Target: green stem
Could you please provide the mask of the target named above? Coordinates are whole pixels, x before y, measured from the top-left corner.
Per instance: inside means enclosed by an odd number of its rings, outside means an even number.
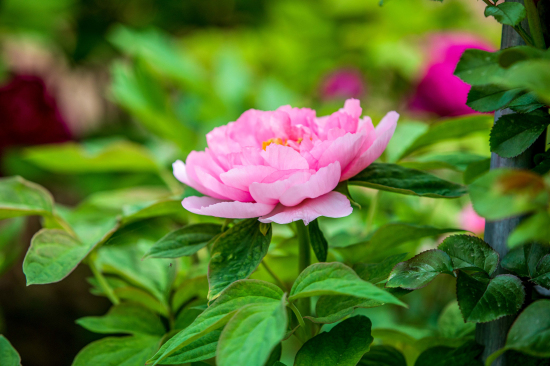
[[[488,0],[482,0],[489,6],[496,6]]]
[[[381,191],[377,191],[373,198],[372,199],[369,209],[367,219],[366,228],[366,232],[368,233],[372,230],[374,219],[377,209],[379,197],[381,193]]]
[[[530,32],[534,42],[535,46],[540,49],[546,49],[544,37],[538,13],[534,0],[524,0],[524,4],[526,9]]]
[[[162,168],[161,167],[158,171],[158,175],[161,179],[166,185],[169,189],[172,194],[177,195],[181,194],[182,192],[182,187],[169,171],[166,170]]]
[[[95,256],[96,258],[95,252],[92,252],[89,257],[88,264],[91,270],[99,285],[109,299],[114,305],[118,305],[120,302],[119,298],[116,295],[113,290],[110,286],[101,272],[100,272],[95,264]]]
[[[266,264],[265,259],[261,262],[265,269],[277,283],[284,291],[288,292],[288,289],[284,282],[276,275],[276,273]]]
[[[302,220],[298,220],[300,221],[296,221],[296,226],[299,245],[299,273],[302,273],[311,263],[310,241],[308,229],[305,225]],[[310,303],[310,298],[305,298],[298,300],[298,307],[301,313],[307,315],[311,314]]]
[[[288,302],[288,305],[295,315],[301,328],[302,328],[305,337],[304,344],[309,338],[308,333],[308,329],[307,329],[303,318],[299,310],[292,302]]]
[[[514,28],[516,31],[522,38],[527,45],[532,46],[533,46],[533,40],[529,34],[525,31],[521,24],[517,25],[519,26],[514,27]]]

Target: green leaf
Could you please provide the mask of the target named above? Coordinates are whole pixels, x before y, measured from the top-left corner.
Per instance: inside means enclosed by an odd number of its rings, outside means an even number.
[[[517,98],[510,103],[508,107],[517,113],[529,113],[535,111],[535,110],[544,106],[544,104],[539,102],[536,95],[532,93],[527,93]]]
[[[210,359],[216,356],[216,350],[218,346],[218,341],[223,330],[219,329],[211,332],[201,337],[175,352],[173,354],[162,361],[162,365],[174,364],[178,365],[193,362]]]
[[[489,130],[493,124],[492,117],[487,115],[471,115],[462,117],[449,119],[438,123],[431,126],[425,133],[421,135],[401,154],[400,159],[405,157],[422,148],[424,148],[443,141],[458,139],[467,136],[472,133]],[[464,54],[470,51],[479,51],[477,50],[466,50]]]
[[[517,247],[509,251],[501,261],[501,266],[505,269],[521,277],[528,277],[529,273],[525,259],[524,247]]]
[[[545,211],[540,211],[533,215],[524,219],[514,230],[508,237],[507,243],[510,248],[513,248],[531,242],[538,242],[548,244],[550,241],[550,214]]]
[[[510,158],[515,157],[523,152],[532,145],[545,130],[550,123],[550,118],[532,115],[520,114],[511,114],[501,116],[496,122],[491,132],[490,141],[491,151],[497,153],[500,157]]]
[[[163,199],[156,201],[124,206],[123,211],[122,224],[126,225],[133,222],[150,218],[184,213],[181,206],[181,202],[183,198],[193,195],[194,190],[186,188],[184,194],[180,196],[176,196]]]
[[[550,150],[544,153],[535,155],[534,159],[536,166],[531,170],[534,172],[541,175],[544,175],[550,171]]]
[[[508,68],[514,64],[518,62],[527,60],[531,59],[544,58],[550,55],[545,52],[545,50],[538,49],[532,46],[516,46],[514,47],[510,47],[500,51],[498,59],[499,64],[504,68]]]
[[[533,282],[545,288],[550,289],[550,253],[541,258],[536,267],[536,270],[532,279]]]
[[[464,173],[463,178],[464,184],[469,184],[473,183],[476,179],[490,170],[490,166],[491,158],[486,159],[472,163],[467,167]]]
[[[494,85],[488,84],[490,85],[485,85],[473,86],[469,91],[466,105],[478,112],[492,112],[496,110],[501,109],[508,105],[512,101],[519,96],[524,93],[524,89],[518,88],[509,90],[509,89]]]
[[[160,337],[147,336],[141,335],[140,336],[118,337],[108,337],[91,343],[81,350],[74,359],[72,366],[143,366],[148,357],[155,352],[160,342]]]
[[[225,288],[233,282],[238,280],[247,278],[259,265],[266,254],[271,240],[272,232],[271,227],[268,231],[267,235],[262,234],[260,227],[261,223],[255,218],[242,221],[237,224],[217,237],[213,244],[211,252],[211,259],[209,265],[208,277],[210,288],[208,296],[209,300],[215,299]]]
[[[140,145],[127,141],[117,141],[105,144],[98,149],[98,148],[72,142],[61,144],[46,145],[27,148],[24,153],[23,158],[43,169],[58,173],[69,174],[94,173],[101,172],[157,172],[158,168],[150,152]]]
[[[442,179],[430,174],[414,169],[405,168],[399,165],[393,164],[374,163],[349,180],[349,184],[355,185],[403,194],[437,198],[454,198],[462,196],[466,193],[465,187]]]
[[[87,255],[97,243],[85,244],[76,239],[65,231],[54,229],[42,229],[33,236],[30,247],[24,259],[23,268],[27,281],[27,285],[38,284],[45,284],[59,282],[71,273],[76,267]]]
[[[457,76],[469,85],[477,85],[492,84],[492,78],[496,75],[500,75],[504,73],[504,69],[499,66],[498,59],[501,52],[490,52],[477,49],[467,49],[463,53],[453,75]]]
[[[367,317],[359,315],[345,320],[338,324],[328,332],[321,333],[307,341],[298,352],[295,359],[295,366],[356,366],[363,355],[369,351],[373,338],[370,331],[372,324]]]
[[[2,335],[0,335],[0,364],[3,366],[21,366],[21,358],[17,352],[6,338]]]
[[[528,90],[534,92],[538,99],[546,104],[550,102],[550,57],[543,59],[534,59],[518,62],[514,64],[503,72],[491,76],[490,83],[497,84],[509,88],[523,88]]]
[[[189,256],[194,254],[198,251],[206,246],[208,242],[221,232],[221,225],[205,223],[189,225],[171,232],[156,242],[154,246],[147,252],[146,257],[159,258],[175,258],[183,256]]]
[[[462,271],[459,271],[457,282],[457,297],[459,305],[465,321],[470,322],[488,322],[497,319],[506,315],[512,315],[519,311],[525,299],[525,292],[521,280],[515,276],[506,274],[497,276],[493,279],[489,279],[471,276]]]
[[[385,258],[382,262],[378,263],[360,263],[353,266],[354,271],[358,274],[359,277],[364,280],[376,284],[386,281],[395,265],[402,261],[407,255],[407,253],[402,253]]]
[[[285,303],[287,299],[283,297],[280,303],[266,304],[255,304],[246,306],[239,310],[233,318],[226,325],[219,340],[216,361],[219,366],[232,366],[236,365],[249,366],[264,365],[275,347],[282,341],[285,336],[287,328],[287,313]]]
[[[447,253],[450,257],[452,261],[454,269],[475,268],[482,270],[489,275],[492,275],[497,268],[499,260],[499,254],[486,243],[478,237],[466,235],[454,235],[445,239],[437,248]]]
[[[492,16],[501,24],[508,25],[514,27],[520,24],[522,20],[526,17],[526,9],[521,3],[507,2],[506,3],[502,3],[496,6],[491,5],[486,7],[484,13],[485,17]]]
[[[425,286],[441,273],[445,273],[452,274],[453,268],[450,257],[443,251],[435,249],[423,252],[405,262],[398,263],[392,271],[386,283],[386,287],[391,288],[399,287],[412,290],[421,288]]]
[[[310,241],[311,246],[319,262],[326,262],[328,251],[328,243],[319,227],[318,219],[314,219],[308,226],[308,229]]]
[[[391,346],[387,345],[379,345],[371,347],[369,352],[363,355],[360,361],[357,365],[360,366],[407,366],[406,360],[401,352],[395,348]]]
[[[441,337],[453,339],[463,338],[473,334],[475,330],[476,326],[474,323],[468,323],[464,322],[459,306],[457,301],[452,301],[444,308],[439,317],[437,322],[438,332]]]
[[[208,291],[208,280],[206,276],[199,276],[188,280],[182,283],[180,287],[177,288],[172,297],[172,307],[176,312],[183,305],[194,298],[202,298],[206,299]]]
[[[383,302],[404,306],[406,305],[388,292],[368,282],[364,281],[350,268],[339,262],[333,262],[331,263],[318,263],[308,266],[296,279],[290,292],[289,301],[295,301],[296,299],[315,296],[330,295],[350,295],[360,298],[376,300]]]
[[[2,219],[19,216],[36,215],[51,215],[53,208],[53,199],[50,193],[42,187],[34,183],[28,181],[20,177],[16,176],[17,177],[0,178],[0,219]]]
[[[470,195],[473,205],[474,210],[481,216],[489,220],[498,220],[527,213],[541,207],[545,207],[548,199],[548,195],[544,190],[544,183],[541,177],[534,173],[528,171],[505,168],[492,170],[475,181],[469,186]]]
[[[482,366],[482,363],[476,359],[482,352],[484,347],[478,344],[474,341],[470,341],[465,343],[461,346],[455,349],[445,346],[441,346],[430,348],[423,352],[417,359],[414,366],[423,366],[427,365],[434,366]]]
[[[454,152],[456,153],[436,154],[427,154],[416,157],[414,161],[404,161],[397,163],[400,165],[409,168],[424,170],[448,169],[460,172],[465,171],[467,167],[473,163],[487,159],[483,156],[465,152]]]
[[[91,316],[78,319],[76,323],[88,330],[97,333],[126,333],[136,335],[142,334],[149,335],[156,335],[161,336],[165,334],[166,330],[158,315],[143,307],[132,303],[122,303],[112,307],[105,316]]]
[[[189,326],[178,333],[166,342],[161,348],[148,362],[153,362],[154,365],[162,362],[169,356],[191,343],[211,332],[225,325],[235,314],[240,309],[247,305],[254,304],[262,304],[279,303],[283,297],[283,293],[281,289],[274,285],[266,282],[255,280],[240,280],[229,285],[211,305]]]

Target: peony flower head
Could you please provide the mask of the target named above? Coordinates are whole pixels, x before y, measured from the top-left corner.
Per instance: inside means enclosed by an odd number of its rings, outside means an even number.
[[[247,110],[236,121],[214,129],[206,135],[208,146],[204,151],[192,151],[184,163],[178,160],[173,165],[174,174],[177,179],[203,193],[205,197],[189,197],[182,200],[183,207],[193,213],[226,218],[258,218],[263,223],[274,222],[284,224],[302,219],[306,225],[319,216],[342,217],[351,214],[352,209],[348,198],[340,193],[333,191],[339,182],[349,179],[367,167],[382,154],[394,132],[399,115],[390,111],[374,129],[370,117],[360,118],[362,111],[358,100],[348,99],[343,108],[329,116],[317,117],[314,110],[284,106],[274,111]]]
[[[462,229],[470,231],[476,234],[482,234],[485,229],[485,219],[479,216],[474,210],[471,203],[463,208],[460,214],[460,224]]]

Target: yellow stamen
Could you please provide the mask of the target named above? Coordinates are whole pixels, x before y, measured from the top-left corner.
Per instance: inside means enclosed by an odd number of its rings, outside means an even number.
[[[267,146],[268,146],[273,143],[280,145],[287,146],[287,142],[286,140],[284,141],[280,138],[273,138],[275,139],[270,139],[266,141],[262,142],[262,148],[265,152]]]

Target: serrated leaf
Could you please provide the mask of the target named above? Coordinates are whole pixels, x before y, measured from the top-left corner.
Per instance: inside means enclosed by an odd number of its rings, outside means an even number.
[[[201,337],[173,353],[173,354],[162,361],[163,366],[173,364],[177,365],[210,359],[216,356],[216,350],[218,345],[218,341],[223,330],[219,329],[211,332]]]
[[[206,223],[188,225],[182,228],[176,230],[169,233],[154,244],[147,253],[145,257],[160,258],[175,258],[183,256],[190,256],[206,246],[208,242],[221,232],[221,225]]]
[[[453,270],[451,259],[445,252],[436,249],[423,252],[405,262],[398,263],[393,269],[386,283],[386,287],[390,288],[394,288],[398,287],[411,290],[421,288],[425,286],[440,274],[445,273],[451,274]]]
[[[150,355],[154,353],[160,342],[160,337],[140,335],[141,336],[115,337],[108,337],[91,343],[85,347],[78,353],[71,366],[95,366],[99,365],[106,366],[142,366]]]
[[[466,193],[465,187],[442,179],[430,174],[414,169],[406,168],[396,164],[373,163],[368,167],[349,180],[349,184],[355,185],[403,194],[436,198],[454,198],[462,196]]]
[[[518,25],[526,16],[526,10],[524,6],[520,3],[510,2],[505,2],[507,3],[502,3],[496,6],[491,5],[486,7],[484,13],[486,17],[493,16],[500,24],[508,25],[513,27]]]
[[[537,265],[534,276],[532,279],[533,282],[545,288],[550,289],[550,254],[548,254],[541,258]]]
[[[102,316],[91,316],[78,319],[76,323],[88,330],[97,333],[111,334],[120,333],[126,333],[136,335],[142,334],[147,335],[156,335],[161,336],[165,334],[166,330],[158,315],[139,305],[130,303],[122,303],[112,307],[106,315]]]
[[[517,113],[529,113],[535,110],[544,106],[544,104],[539,102],[535,94],[533,93],[527,93],[512,101],[508,106],[511,109]]]
[[[507,243],[510,248],[513,248],[531,242],[550,243],[550,214],[545,211],[540,211],[531,216],[524,219],[519,224],[508,237]]]
[[[504,257],[501,262],[501,266],[505,269],[519,276],[524,277],[528,277],[529,275],[525,259],[524,251],[524,247],[516,247],[509,251]]]
[[[174,354],[175,352],[209,333],[225,325],[233,316],[237,311],[246,305],[255,304],[261,304],[278,303],[282,300],[283,293],[281,289],[274,285],[266,282],[255,280],[241,280],[233,283],[225,289],[215,301],[189,326],[178,333],[166,342],[154,356],[148,361],[154,365],[162,362],[168,357]]]
[[[459,305],[465,321],[470,322],[488,322],[497,319],[506,315],[512,315],[519,311],[525,299],[525,292],[521,280],[515,276],[506,274],[497,276],[493,279],[477,278],[469,275],[462,271],[459,271],[457,282],[457,297]]]
[[[325,262],[327,258],[328,252],[328,243],[319,227],[318,220],[316,219],[309,223],[308,228],[309,235],[310,241],[311,246],[319,262]]]
[[[406,360],[401,352],[395,348],[391,346],[387,345],[377,345],[371,347],[368,353],[364,354],[360,361],[357,365],[360,366],[407,366]]]
[[[383,281],[387,280],[393,268],[407,256],[407,253],[402,253],[385,258],[382,262],[378,263],[360,263],[353,266],[354,271],[357,273],[360,278],[364,280],[372,283],[377,284]]]
[[[538,99],[542,102],[546,104],[550,103],[550,72],[547,71],[550,69],[550,58],[531,59],[515,63],[507,69],[501,69],[504,71],[497,74],[491,75],[489,83],[493,83],[508,88],[523,88],[528,90],[534,92]]]
[[[400,156],[399,160],[422,148],[444,141],[458,139],[467,136],[472,133],[491,130],[490,129],[493,123],[492,118],[486,115],[471,115],[462,117],[448,119],[433,125],[423,134],[418,137]],[[473,50],[466,50],[465,53],[471,51],[475,51]]]
[[[464,322],[459,306],[457,301],[452,301],[444,308],[439,317],[437,322],[438,332],[441,337],[453,339],[462,338],[466,337],[474,333],[476,327],[474,323],[468,323]]]
[[[482,363],[476,359],[482,352],[484,347],[478,344],[474,341],[470,341],[465,343],[461,346],[455,349],[451,348],[452,347],[441,346],[430,348],[423,352],[417,359],[414,366],[423,366],[427,365],[434,366],[482,366]]]
[[[208,297],[209,300],[215,299],[225,288],[235,281],[247,278],[259,265],[266,254],[271,241],[272,229],[270,228],[266,235],[262,234],[260,227],[261,223],[256,218],[245,220],[237,224],[217,237],[213,244],[211,252],[211,259],[209,264],[208,279],[210,287]]]
[[[39,185],[35,184],[17,176],[17,177],[0,178],[0,219],[20,216],[37,215],[51,215],[53,208],[53,199],[50,193],[45,189]]]
[[[335,262],[330,263],[319,263],[311,265],[302,272],[295,281],[290,293],[289,302],[301,298],[326,295],[349,295],[361,298],[376,300],[383,302],[405,306],[405,304],[386,291],[377,287],[369,282],[364,281],[350,268],[341,263]]]
[[[550,123],[550,118],[532,115],[518,114],[502,115],[496,122],[491,132],[490,140],[491,152],[496,152],[500,157],[511,158],[520,154],[530,147],[545,130]]]
[[[524,90],[520,88],[513,89],[509,89],[494,85],[487,85],[473,86],[469,91],[466,105],[478,112],[491,112],[503,108],[524,92]]]
[[[466,49],[463,53],[453,75],[457,76],[466,83],[472,85],[480,85],[491,84],[492,78],[496,75],[502,74],[505,70],[501,68],[498,62],[500,51],[494,52],[490,52],[477,49]]]
[[[450,257],[452,261],[454,269],[475,268],[485,271],[488,275],[492,275],[497,268],[499,260],[499,254],[486,243],[478,237],[466,235],[454,235],[445,239],[437,248],[447,253]]]
[[[239,310],[233,318],[226,325],[219,340],[216,360],[219,366],[229,366],[238,365],[247,366],[264,365],[268,359],[272,351],[283,339],[286,333],[288,320],[285,304],[286,300],[283,296],[281,303],[248,305]]]
[[[0,364],[3,366],[21,366],[21,358],[17,352],[6,338],[2,335],[0,335]]]
[[[474,182],[478,178],[490,170],[490,166],[491,158],[486,159],[472,163],[468,166],[464,172],[463,178],[464,184],[468,185]]]
[[[328,332],[321,333],[307,341],[298,352],[295,359],[295,366],[356,366],[363,355],[369,351],[373,338],[370,331],[372,324],[367,317],[359,315],[345,320],[337,325]]]

